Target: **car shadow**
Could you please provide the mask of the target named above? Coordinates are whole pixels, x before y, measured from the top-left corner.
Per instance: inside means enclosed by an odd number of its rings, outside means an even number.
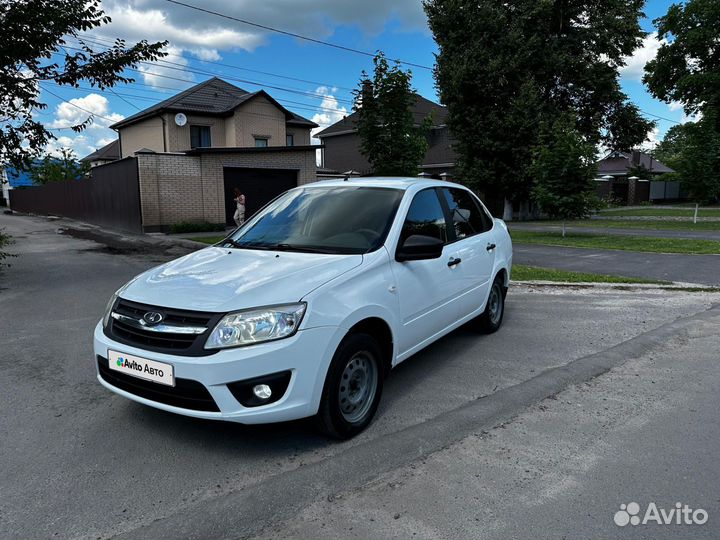
[[[296,453],[326,449],[352,443],[334,440],[323,435],[316,429],[312,418],[271,424],[247,425],[232,422],[198,419],[175,414],[127,400],[122,400],[126,402],[127,422],[146,432],[144,436],[154,438],[160,435],[189,446],[199,447],[230,456],[254,457],[268,459],[285,457]],[[383,395],[375,420],[379,420],[386,414],[393,414],[396,403],[416,388],[426,384],[439,371],[450,368],[454,362],[481,340],[491,338],[479,331],[470,321],[397,366],[386,380]],[[372,424],[354,442],[365,441],[383,435],[382,431],[375,432]],[[512,318],[506,314],[506,321]]]

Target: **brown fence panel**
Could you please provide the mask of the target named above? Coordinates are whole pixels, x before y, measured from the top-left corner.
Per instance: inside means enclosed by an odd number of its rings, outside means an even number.
[[[44,185],[10,190],[10,205],[12,209],[20,212],[67,217],[110,228],[134,232],[142,232],[142,228],[137,159],[130,157],[91,169],[91,177],[87,179],[51,183]]]

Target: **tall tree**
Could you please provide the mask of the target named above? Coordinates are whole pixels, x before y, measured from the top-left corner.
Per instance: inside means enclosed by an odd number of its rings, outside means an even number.
[[[412,75],[410,71],[403,71],[398,63],[391,66],[382,52],[374,57],[374,71],[372,80],[367,73],[363,72],[358,89],[354,91],[355,101],[353,109],[357,114],[357,128],[361,143],[361,151],[371,164],[374,174],[390,176],[415,176],[418,172],[418,167],[426,153],[428,145],[426,136],[431,124],[431,118],[416,119],[412,109],[417,97],[411,85]]]
[[[644,33],[638,24],[644,0],[582,0],[571,2],[564,0],[423,0],[430,26],[439,47],[435,76],[442,103],[448,107],[448,121],[460,157],[458,176],[475,188],[512,199],[527,199],[532,186],[533,151],[540,138],[540,126],[568,112],[573,115],[578,133],[590,144],[602,142],[615,149],[628,149],[642,142],[654,124],[641,117],[637,108],[629,102],[619,86],[618,71],[624,61],[640,44]]]
[[[0,126],[0,163],[8,163],[16,169],[27,169],[33,160],[55,136],[34,117],[36,112],[47,108],[47,104],[42,102],[40,94],[44,82],[77,87],[84,81],[102,90],[134,79],[123,75],[123,70],[142,61],[154,60],[165,55],[161,50],[167,43],[148,44],[145,40],[127,48],[122,40],[117,40],[110,50],[95,51],[82,40],[81,33],[109,23],[111,19],[100,9],[100,0],[0,0]],[[83,131],[92,120],[91,115],[88,120],[71,128],[77,132]],[[69,36],[80,46],[66,44]]]
[[[584,137],[576,128],[574,115],[568,113],[558,118],[550,125],[545,124],[541,126],[539,142],[533,153],[533,159],[530,170],[535,180],[532,195],[543,211],[552,218],[562,220],[562,235],[565,236],[565,221],[585,217],[594,206],[597,200],[593,178],[597,169],[595,160],[596,150],[595,145],[586,141]]]
[[[720,3],[716,0],[689,0],[683,4],[672,4],[665,15],[653,21],[658,31],[658,39],[665,39],[654,59],[646,64],[644,82],[655,97],[666,102],[678,101],[682,103],[687,114],[701,115],[700,121],[674,128],[673,139],[676,144],[671,146],[675,151],[674,163],[667,163],[678,170],[683,185],[699,203],[711,201],[720,195],[720,48],[718,44],[718,35],[720,31]]]

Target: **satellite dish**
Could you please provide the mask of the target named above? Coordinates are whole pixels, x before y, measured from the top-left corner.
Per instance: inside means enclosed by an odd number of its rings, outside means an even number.
[[[185,114],[181,113],[177,113],[175,116],[175,122],[179,127],[183,127],[187,122],[187,118]]]

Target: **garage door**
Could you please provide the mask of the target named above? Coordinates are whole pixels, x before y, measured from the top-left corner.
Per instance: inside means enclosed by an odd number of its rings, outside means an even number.
[[[228,225],[234,225],[233,217],[236,207],[234,200],[234,187],[239,188],[246,198],[246,219],[278,195],[292,188],[297,186],[297,170],[273,169],[239,168],[225,167],[224,172],[224,182],[226,221]]]

